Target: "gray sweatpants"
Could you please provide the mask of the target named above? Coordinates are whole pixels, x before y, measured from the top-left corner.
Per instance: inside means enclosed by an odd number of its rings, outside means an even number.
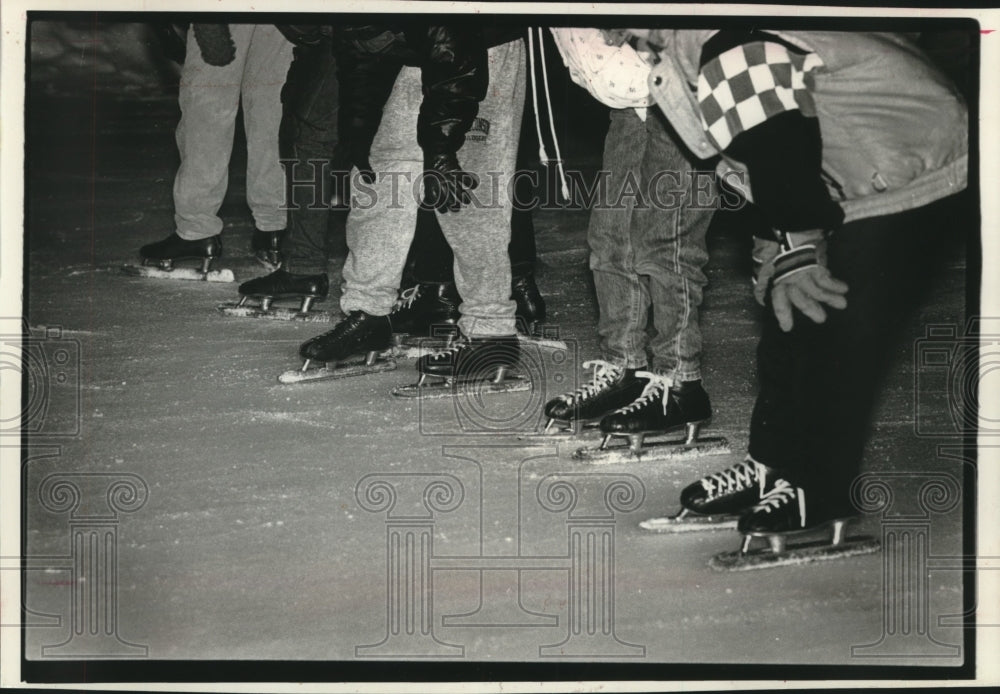
[[[224,224],[217,214],[226,194],[237,112],[242,99],[248,156],[246,182],[247,200],[257,228],[263,231],[279,231],[286,227],[284,204],[285,179],[279,156],[278,135],[282,112],[280,95],[292,56],[292,44],[272,25],[230,24],[229,29],[236,48],[236,58],[226,66],[213,66],[205,63],[193,35],[193,27],[189,30],[186,55],[179,86],[179,103],[182,115],[175,134],[181,161],[174,183],[175,224],[178,235],[187,241],[205,238],[219,234]]]
[[[489,49],[490,82],[487,96],[480,104],[478,116],[457,156],[462,168],[480,176],[480,185],[473,193],[475,201],[457,213],[438,214],[439,224],[454,253],[454,276],[461,297],[459,329],[468,337],[514,334],[515,303],[510,299],[511,275],[508,247],[510,235],[511,200],[507,189],[514,172],[524,100],[525,52],[522,40],[518,40]],[[416,126],[422,96],[420,68],[404,68],[396,81],[369,157],[378,179],[374,185],[356,187],[347,224],[347,243],[350,250],[343,272],[344,284],[341,307],[344,312],[361,310],[372,315],[387,315],[395,303],[404,265],[414,233],[419,203],[422,197],[423,152],[417,143]]]

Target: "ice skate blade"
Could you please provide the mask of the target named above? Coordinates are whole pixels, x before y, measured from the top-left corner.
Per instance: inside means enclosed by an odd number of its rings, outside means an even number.
[[[566,350],[567,346],[566,342],[554,336],[547,335],[543,333],[528,335],[518,332],[517,336],[519,343],[523,345],[530,345],[541,348],[556,350]]]
[[[573,459],[598,464],[608,464],[644,461],[677,460],[714,455],[722,455],[731,453],[729,442],[725,437],[706,437],[688,445],[684,440],[654,441],[645,440],[642,451],[635,452],[629,445],[616,445],[605,448],[595,447],[585,447],[577,449],[572,455]]]
[[[329,311],[312,309],[305,313],[300,312],[293,308],[277,307],[272,304],[266,311],[258,306],[239,306],[237,302],[228,302],[217,305],[217,310],[224,315],[231,317],[322,323],[335,323],[342,319],[343,315],[338,311]]]
[[[709,561],[709,566],[718,571],[740,571],[807,564],[870,554],[880,551],[881,547],[879,540],[870,536],[855,536],[835,545],[826,540],[819,540],[786,546],[784,552],[776,553],[767,547],[752,549],[745,553],[734,551],[717,554]]]
[[[211,270],[205,274],[198,269],[186,267],[167,270],[151,266],[124,265],[122,269],[123,273],[131,276],[156,279],[164,279],[231,283],[236,281],[231,269]]]
[[[304,370],[298,369],[286,371],[278,377],[279,383],[288,385],[314,381],[338,379],[383,372],[392,371],[398,367],[394,359],[382,359],[368,366],[363,359],[357,361],[345,362],[332,367],[325,367]]]
[[[393,395],[402,398],[435,398],[476,397],[487,395],[528,391],[532,389],[532,382],[523,375],[507,373],[503,382],[497,383],[488,380],[451,382],[445,380],[423,383],[422,385],[412,384],[401,386],[393,390]]]
[[[640,522],[638,527],[648,532],[664,534],[673,534],[689,532],[700,532],[735,529],[737,526],[738,516],[730,514],[705,515],[692,513],[679,513],[675,515],[651,518]]]
[[[599,420],[597,421],[557,428],[555,423],[547,432],[544,428],[538,431],[521,433],[517,435],[518,440],[533,441],[537,440],[541,441],[564,442],[572,441],[593,433],[599,425]]]

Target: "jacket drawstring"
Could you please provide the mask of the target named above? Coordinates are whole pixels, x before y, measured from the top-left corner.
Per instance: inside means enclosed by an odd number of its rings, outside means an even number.
[[[566,200],[570,200],[570,195],[553,118],[550,90],[547,75],[547,70],[544,55],[544,29],[537,27],[539,46],[538,51],[541,64],[542,77],[550,130],[556,154],[556,168],[560,178],[562,194]],[[540,122],[538,103],[534,40],[532,29],[528,28],[529,70],[531,76],[532,98],[536,130],[539,143],[539,158],[543,164],[548,165],[551,161],[546,151]]]

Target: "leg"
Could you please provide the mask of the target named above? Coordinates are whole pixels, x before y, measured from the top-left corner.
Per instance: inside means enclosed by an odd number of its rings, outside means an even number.
[[[236,50],[236,58],[226,66],[212,66],[205,63],[195,40],[193,28],[189,29],[187,55],[182,69],[179,90],[181,118],[175,133],[181,161],[175,180],[173,191],[177,234],[184,240],[204,239],[220,233],[224,224],[217,214],[225,195],[228,183],[228,171],[245,62],[250,43],[251,25],[229,25]]]
[[[242,83],[242,92],[248,155],[247,178],[247,201],[254,217],[257,229],[266,232],[280,231],[286,228],[286,213],[284,207],[284,175],[281,167],[278,137],[281,119],[281,92],[292,56],[292,44],[272,25],[248,25],[251,36]]]
[[[645,127],[640,118],[632,110],[614,110],[612,114],[603,157],[603,170],[609,171],[607,203],[592,210],[588,227],[588,242],[591,248],[590,267],[593,273],[600,314],[598,328],[602,355],[606,360],[633,369],[646,367],[646,324],[650,301],[647,287],[640,281],[635,267],[636,255],[629,236],[636,199],[621,194],[629,180],[636,183],[647,142]]]
[[[515,304],[510,299],[511,275],[507,250],[510,238],[510,203],[506,187],[515,167],[521,115],[524,101],[525,49],[520,40],[489,49],[490,86],[487,96],[480,104],[478,117],[489,124],[488,129],[467,138],[457,157],[464,168],[479,175],[480,187],[474,191],[477,202],[456,213],[438,214],[438,220],[455,256],[455,278],[458,291],[462,298],[460,328],[468,337],[507,336],[515,334],[514,320]]]
[[[335,61],[330,43],[323,40],[319,45],[296,47],[282,96],[284,111],[282,122],[282,153],[285,160],[289,206],[287,231],[281,245],[284,269],[292,273],[312,275],[326,273],[328,260],[326,236],[333,190],[329,167],[338,141],[339,92]]]
[[[416,122],[422,98],[420,69],[404,68],[397,79],[384,110],[384,117],[371,149],[370,162],[379,175],[375,184],[371,186],[372,195],[356,192],[347,226],[347,242],[350,250],[344,268],[344,290],[340,307],[346,312],[360,310],[379,317],[389,314],[396,300],[403,267],[414,233],[418,201],[414,194],[414,184],[419,181],[423,168],[422,152],[416,140]]]
[[[706,236],[714,210],[697,208],[692,197],[694,170],[686,153],[682,151],[659,109],[649,109],[646,122],[647,146],[641,167],[643,187],[649,190],[648,207],[635,211],[630,231],[638,273],[647,276],[656,334],[650,341],[653,371],[670,377],[676,382],[700,381],[702,342],[699,319],[703,290],[708,281],[702,269],[708,260]]]
[[[792,332],[782,334],[769,310],[758,352],[760,391],[751,422],[750,453],[756,459],[775,468],[794,485],[805,489],[813,521],[850,511],[849,488],[859,469],[884,368],[901,329],[919,299],[921,287],[953,218],[956,199],[948,199],[908,212],[849,223],[831,237],[829,244],[829,268],[849,285],[847,309],[828,312],[827,322],[817,326],[798,313]]]

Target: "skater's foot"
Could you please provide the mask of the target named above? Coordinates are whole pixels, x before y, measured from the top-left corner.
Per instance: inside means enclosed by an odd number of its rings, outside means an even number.
[[[175,232],[163,240],[141,247],[139,252],[144,264],[156,264],[165,269],[171,269],[174,260],[195,259],[203,261],[202,271],[207,273],[213,260],[222,256],[222,246],[221,235],[217,235],[203,239],[189,240],[183,239]]]
[[[635,370],[615,365],[603,360],[593,360],[582,363],[584,369],[593,369],[591,382],[571,393],[561,395],[549,401],[545,406],[545,413],[550,421],[571,422],[576,421],[587,422],[601,417],[633,402],[640,396],[648,381],[637,377]]]
[[[281,266],[282,262],[282,257],[279,248],[281,240],[285,233],[285,230],[272,231],[262,231],[255,228],[251,242],[251,249],[254,256],[261,264],[275,269]]]
[[[599,425],[604,435],[621,435],[666,433],[683,426],[696,427],[711,417],[711,407],[707,394],[698,380],[674,385],[668,378],[650,372],[638,371],[635,377],[647,379],[647,383],[639,397],[629,404],[604,417]]]
[[[329,363],[336,363],[355,355],[367,355],[388,349],[391,345],[391,326],[387,316],[373,316],[362,311],[353,311],[332,330],[322,334],[303,343],[300,348],[300,354],[304,359]]]
[[[529,273],[513,277],[511,298],[516,302],[516,319],[526,334],[531,334],[538,323],[543,323],[546,318],[546,304],[537,286],[533,274]]]
[[[766,535],[788,533],[807,530],[827,524],[836,519],[847,519],[857,515],[857,511],[827,508],[813,500],[807,504],[808,493],[803,488],[795,486],[783,478],[775,478],[772,489],[764,494],[760,501],[748,510],[740,517],[737,528],[744,535]]]
[[[420,358],[417,363],[417,371],[424,375],[466,380],[480,378],[501,379],[506,370],[517,365],[520,357],[520,345],[516,335],[506,336],[477,337],[460,339],[449,348]]]
[[[457,333],[457,322],[461,315],[458,309],[461,300],[453,283],[443,283],[433,284],[421,283],[402,291],[399,299],[389,316],[393,333],[428,337],[439,331]]]
[[[261,308],[266,311],[269,307],[272,300],[293,298],[302,300],[301,312],[306,312],[314,301],[326,298],[329,290],[328,276],[324,273],[316,275],[293,274],[279,268],[270,274],[247,281],[240,285],[238,292],[242,295],[240,305],[249,297],[260,298]]]
[[[735,514],[740,513],[758,503],[766,492],[774,485],[775,471],[749,457],[724,470],[709,475],[683,489],[681,493],[681,503],[684,509],[700,514]]]

